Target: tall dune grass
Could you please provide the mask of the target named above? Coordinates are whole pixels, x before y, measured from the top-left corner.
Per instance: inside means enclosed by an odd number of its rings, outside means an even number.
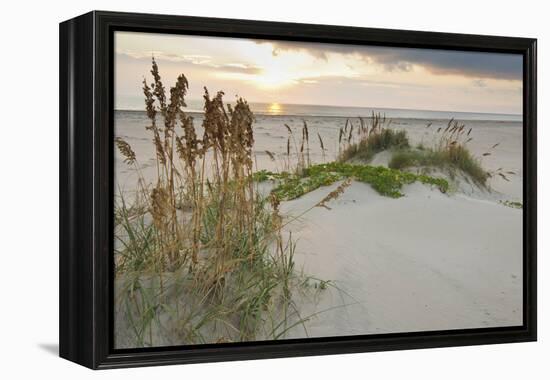
[[[204,118],[201,129],[195,128],[193,118],[184,112],[188,83],[184,74],[178,77],[174,86],[167,90],[162,82],[157,64],[153,58],[151,72],[152,82],[143,79],[143,91],[151,138],[155,151],[156,180],[147,184],[140,174],[139,158],[127,141],[117,137],[115,143],[125,162],[136,169],[139,177],[134,198],[130,200],[122,188],[117,199],[115,212],[116,333],[117,347],[143,347],[167,344],[194,344],[281,338],[291,329],[302,325],[308,318],[301,315],[292,298],[293,289],[304,286],[310,279],[295,271],[293,257],[296,243],[283,236],[277,198],[264,197],[258,192],[252,179],[253,115],[245,99],[238,99],[234,107],[224,104],[222,91],[212,95],[204,88]],[[307,125],[304,125],[301,166],[309,165]]]
[[[492,174],[483,168],[480,159],[475,157],[468,148],[468,143],[474,139],[471,135],[472,129],[466,129],[465,125],[451,118],[446,128],[438,128],[434,133],[434,143],[432,147],[427,147],[423,144],[420,144],[417,149],[406,149],[398,151],[393,154],[389,164],[389,168],[400,169],[405,169],[411,167],[433,167],[446,169],[452,177],[458,172],[463,173],[479,186],[485,187],[487,184],[487,180]],[[429,123],[426,128],[430,128],[433,126]],[[489,151],[483,155],[490,155]]]
[[[384,116],[373,112],[372,116],[366,120],[359,117],[359,124],[355,125],[352,120],[348,119],[344,127],[339,130],[339,150],[338,161],[345,162],[352,160],[359,160],[367,163],[379,152],[390,149],[402,149],[410,147],[407,135],[405,131],[398,131],[390,128],[391,121]]]

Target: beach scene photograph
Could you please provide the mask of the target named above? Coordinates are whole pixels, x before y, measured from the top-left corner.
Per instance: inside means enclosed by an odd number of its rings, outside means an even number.
[[[519,54],[232,38],[116,31],[114,35],[113,293],[114,348],[121,349],[232,343],[521,326],[523,322],[523,56]]]

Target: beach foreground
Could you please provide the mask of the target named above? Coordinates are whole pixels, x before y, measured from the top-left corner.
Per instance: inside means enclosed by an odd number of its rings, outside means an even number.
[[[261,325],[253,340],[338,336],[515,326],[522,324],[522,208],[521,124],[515,121],[465,120],[465,124],[474,131],[467,147],[487,173],[493,173],[483,186],[476,184],[463,173],[433,168],[426,173],[449,182],[449,189],[418,182],[404,185],[397,197],[385,196],[369,184],[352,177],[343,182],[337,181],[290,199],[280,198],[280,213],[284,221],[283,241],[294,244],[290,263],[298,275],[290,298],[285,298],[293,309],[290,314],[279,315],[276,305],[267,299],[273,318],[282,318],[284,324],[272,321],[266,331]],[[322,148],[313,144],[304,146],[312,165],[333,162],[340,152],[339,129],[348,126],[348,117],[307,117],[258,115],[254,127],[254,170],[281,173],[300,159],[299,149],[289,154],[288,143],[299,137],[306,122],[309,126],[309,133],[323,141]],[[152,182],[156,175],[155,152],[146,133],[146,121],[142,113],[120,111],[117,115],[117,134],[131,142],[140,160],[140,173],[146,182]],[[173,315],[189,307],[189,295],[168,295],[169,310],[156,310],[155,323],[147,324],[149,344],[159,346],[179,344],[184,340],[169,332],[178,328],[179,319]],[[436,145],[439,132],[452,122],[436,119],[395,119],[388,123],[395,131],[406,131],[411,147]],[[115,318],[117,347],[132,347],[136,345],[130,315],[122,303]],[[124,165],[120,157],[117,161],[117,183],[127,199],[132,199],[132,189],[137,179],[136,172]],[[390,149],[377,153],[367,162],[351,160],[352,165],[387,168],[394,152]],[[160,278],[161,283],[154,285],[146,276],[140,279],[141,285],[153,290],[164,282],[170,284],[185,273],[165,273]],[[256,183],[259,192],[267,198],[279,181],[270,179]],[[201,342],[219,341],[218,332],[200,328]],[[128,278],[119,275],[116,287],[127,291]],[[344,191],[326,202],[320,202],[340,186]],[[410,167],[406,172],[421,174],[425,168]],[[358,119],[350,121],[357,129],[360,124]],[[197,125],[202,122],[202,115],[196,114]]]

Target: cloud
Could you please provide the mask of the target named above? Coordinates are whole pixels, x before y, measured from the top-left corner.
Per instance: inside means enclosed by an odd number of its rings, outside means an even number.
[[[117,51],[117,54],[131,58],[139,60],[146,59],[150,60],[153,56],[157,60],[161,60],[173,62],[186,62],[196,64],[203,64],[211,62],[211,57],[207,55],[199,55],[193,54],[187,55],[183,55],[171,53],[167,53],[162,51],[151,51],[146,53],[142,52],[128,51]]]
[[[426,49],[381,47],[352,45],[342,45],[314,43],[303,43],[280,41],[260,41],[257,43],[270,43],[273,47],[272,54],[276,56],[285,51],[300,51],[305,52],[316,58],[326,60],[330,54],[355,55],[369,62],[380,64],[388,71],[411,71],[414,65],[421,66],[433,74],[440,75],[458,75],[466,77],[508,80],[522,80],[522,56],[518,54],[511,54],[476,52]]]
[[[147,54],[129,51],[121,51],[116,53],[120,57],[138,60],[146,60],[150,61],[154,56],[157,62],[168,62],[182,64],[188,64],[196,66],[219,69],[224,71],[236,73],[257,74],[261,72],[261,68],[256,66],[246,64],[237,62],[218,63],[214,62],[211,56],[205,55],[186,55],[167,53],[160,51],[152,51]]]

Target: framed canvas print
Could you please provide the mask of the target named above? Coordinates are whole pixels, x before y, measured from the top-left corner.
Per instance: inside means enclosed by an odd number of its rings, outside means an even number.
[[[92,368],[104,368],[529,341],[536,340],[536,39],[467,35],[95,11],[60,24],[60,356]]]

